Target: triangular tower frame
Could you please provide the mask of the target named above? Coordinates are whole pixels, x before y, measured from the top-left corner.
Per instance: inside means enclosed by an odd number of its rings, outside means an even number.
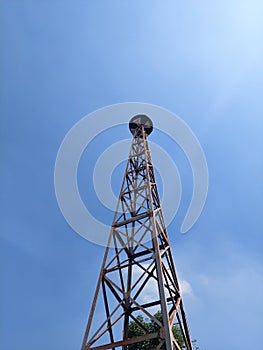
[[[150,118],[144,115],[139,115],[132,118],[130,122],[130,129],[133,134],[133,138],[130,152],[113,222],[96,289],[81,350],[95,350],[118,349],[127,350],[141,348],[139,344],[151,341],[155,343],[153,349],[180,350],[182,349],[173,335],[173,328],[176,323],[184,340],[184,349],[192,350],[191,338],[183,305],[182,296],[175,269],[169,240],[164,220],[147,139],[153,128]],[[154,326],[153,330],[149,331],[137,316],[139,313],[148,318]],[[101,302],[105,311],[103,318],[95,322],[96,309]],[[129,326],[132,321],[140,330],[142,334],[130,336]],[[147,289],[153,285],[154,296],[147,300]],[[156,309],[160,310],[161,318],[156,318]]]

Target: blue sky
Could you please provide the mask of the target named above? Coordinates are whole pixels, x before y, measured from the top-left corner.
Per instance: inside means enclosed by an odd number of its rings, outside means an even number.
[[[73,1],[1,0],[0,31],[2,45],[1,56],[1,215],[1,289],[0,348],[7,350],[37,350],[72,350],[80,347],[104,249],[85,240],[73,232],[64,219],[57,205],[53,184],[54,163],[59,146],[66,132],[83,116],[106,105],[129,101],[149,102],[169,109],[185,120],[197,136],[206,154],[210,177],[209,192],[205,208],[199,220],[188,234],[182,236],[179,232],[191,191],[191,178],[179,152],[178,156],[184,191],[182,204],[176,218],[169,228],[176,266],[182,278],[190,284],[192,290],[184,298],[192,335],[203,350],[260,348],[263,310],[262,251],[263,240],[262,236],[263,110],[262,104],[263,52],[262,1],[190,1]],[[165,148],[168,152],[174,145],[167,141]],[[112,133],[113,140],[118,139],[118,133]],[[157,132],[152,138],[158,142]],[[88,151],[92,153],[92,143]]]

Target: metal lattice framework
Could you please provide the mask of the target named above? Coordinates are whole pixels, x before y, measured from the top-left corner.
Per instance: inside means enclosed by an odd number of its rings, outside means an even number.
[[[172,329],[175,323],[181,331],[184,341],[186,350],[192,350],[192,346],[180,289],[177,277],[165,224],[147,140],[148,131],[144,123],[138,123],[133,131],[134,135],[110,235],[103,262],[81,350],[89,350],[120,349],[124,350],[142,348],[137,345],[153,339],[157,349],[181,350],[180,346],[174,337]],[[154,325],[155,332],[150,332],[140,320],[138,313],[149,319]],[[129,325],[131,321],[142,331],[141,335],[130,337],[129,332]],[[155,316],[158,309],[161,313],[161,319]],[[104,308],[104,315],[100,315],[102,307]]]

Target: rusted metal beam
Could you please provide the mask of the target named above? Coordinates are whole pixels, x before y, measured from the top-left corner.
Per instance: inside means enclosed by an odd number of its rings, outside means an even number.
[[[88,344],[86,345],[85,350],[104,350],[111,349],[114,347],[122,346],[124,345],[128,345],[157,338],[159,337],[159,333],[155,332],[157,333],[152,333],[141,336],[135,337],[131,339],[128,339],[107,344],[94,347],[90,347]]]
[[[151,212],[147,212],[130,218],[129,219],[118,222],[115,222],[113,225],[113,227],[118,227],[123,226],[142,219],[148,217],[149,217],[153,214]]]

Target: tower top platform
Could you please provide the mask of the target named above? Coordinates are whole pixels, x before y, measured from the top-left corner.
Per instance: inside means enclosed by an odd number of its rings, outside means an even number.
[[[140,135],[140,131],[142,128],[143,125],[145,131],[147,135],[150,135],[153,130],[153,123],[152,121],[147,115],[143,114],[139,114],[132,117],[132,118],[129,123],[129,128],[133,136],[138,135],[138,136]]]

